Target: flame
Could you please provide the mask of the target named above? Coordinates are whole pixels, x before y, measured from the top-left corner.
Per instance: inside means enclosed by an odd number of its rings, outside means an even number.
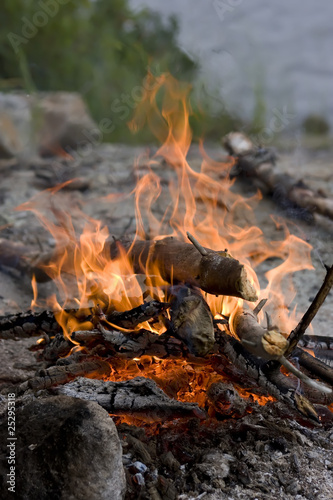
[[[153,157],[145,159],[145,169],[139,159],[134,166],[138,182],[132,192],[111,194],[102,200],[112,205],[132,201],[136,222],[135,239],[157,240],[170,235],[187,242],[186,232],[190,232],[202,245],[218,251],[226,251],[243,264],[260,298],[269,298],[272,317],[282,332],[286,332],[295,326],[297,320],[296,307],[290,315],[289,306],[296,296],[291,277],[294,272],[304,269],[313,269],[311,262],[311,246],[300,238],[290,234],[287,227],[282,241],[266,241],[262,231],[256,224],[253,210],[263,197],[259,191],[247,199],[234,192],[234,182],[229,175],[235,159],[229,158],[222,162],[211,159],[200,142],[201,166],[191,166],[187,158],[192,138],[189,119],[192,112],[189,100],[190,86],[177,81],[169,73],[156,77],[149,73],[147,77],[147,90],[129,125],[133,132],[148,124],[161,146]],[[100,307],[104,311],[116,310],[124,311],[144,303],[144,293],[165,301],[168,284],[161,278],[158,266],[147,263],[145,284],[142,277],[136,275],[125,251],[120,249],[118,257],[111,259],[105,248],[110,236],[107,226],[83,213],[85,207],[75,205],[68,194],[62,191],[65,183],[41,193],[17,209],[33,211],[55,240],[55,250],[50,262],[42,268],[56,283],[59,294],[50,298],[49,304],[56,312],[57,319],[67,337],[76,329],[91,328],[91,323],[82,323],[79,316],[65,309],[74,306],[81,311],[92,305]],[[143,359],[139,361],[114,361],[112,379],[118,380],[144,374],[156,380],[166,391],[180,399],[204,403],[205,389],[217,376],[205,366],[196,371],[186,361]],[[232,297],[218,297],[204,294],[214,316],[234,315],[236,310],[243,307],[243,300]],[[266,273],[267,286],[261,289],[255,269],[266,260],[272,258],[279,259],[279,264]],[[37,281],[33,278],[34,306],[37,300]],[[186,380],[185,389],[177,386],[179,377]],[[165,166],[161,178],[158,172],[162,160]],[[167,194],[163,187],[168,182]],[[138,362],[145,370],[138,369]]]

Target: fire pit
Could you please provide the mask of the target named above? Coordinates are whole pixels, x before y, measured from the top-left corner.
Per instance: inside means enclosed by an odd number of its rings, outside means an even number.
[[[128,171],[97,200],[82,195],[72,196],[70,180],[46,189],[20,205],[18,213],[34,214],[50,232],[52,239],[38,228],[35,235],[44,243],[38,252],[31,236],[22,241],[5,238],[0,241],[1,264],[32,279],[34,310],[0,317],[0,337],[6,341],[39,338],[29,349],[37,355],[37,370],[34,376],[17,378],[17,383],[3,389],[3,395],[14,394],[24,416],[29,419],[28,404],[32,413],[47,420],[52,408],[62,414],[57,402],[77,397],[83,406],[75,407],[76,415],[98,405],[106,410],[116,424],[121,441],[127,482],[126,498],[168,499],[179,498],[268,498],[272,491],[284,498],[328,497],[333,485],[320,486],[315,480],[315,472],[329,476],[332,467],[331,444],[333,369],[314,355],[318,346],[305,332],[329,292],[333,281],[333,268],[327,268],[323,286],[320,278],[309,307],[289,312],[296,293],[292,278],[294,272],[312,270],[311,245],[299,236],[299,225],[290,233],[281,217],[273,217],[270,240],[254,222],[262,194],[235,182],[235,168],[272,162],[266,155],[261,163],[252,151],[237,152],[230,136],[228,150],[233,154],[222,161],[212,160],[201,145],[202,164],[186,160],[192,137],[189,126],[188,90],[168,75],[162,75],[149,87],[154,89],[139,104],[131,125],[134,130],[147,120],[162,145],[154,155],[140,155],[130,176]],[[82,171],[98,169],[103,160],[103,147],[94,158],[82,160]],[[39,498],[49,498],[46,485],[54,482],[44,474]],[[110,483],[119,484],[115,498],[122,498],[121,474]],[[90,172],[92,184],[109,183]],[[331,351],[333,342],[324,336],[325,351]],[[62,479],[66,494],[74,494],[66,479]],[[310,461],[318,458],[321,465],[311,471]],[[20,428],[19,434],[27,449],[31,446]],[[90,498],[104,498],[99,486]],[[35,486],[30,485],[26,498],[36,495]],[[162,110],[156,105],[156,95],[163,100]],[[82,488],[75,498],[88,498]],[[77,171],[67,156],[64,164]],[[304,484],[305,475],[314,479]],[[294,211],[299,198],[293,198]],[[74,468],[68,477],[76,477]]]

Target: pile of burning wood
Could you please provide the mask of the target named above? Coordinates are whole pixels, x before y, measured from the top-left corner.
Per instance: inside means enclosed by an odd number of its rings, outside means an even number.
[[[86,384],[86,394],[81,386],[76,393],[80,397],[95,400],[111,414],[130,416],[148,421],[162,420],[179,417],[194,416],[200,418],[233,413],[233,407],[239,416],[239,397],[228,398],[224,383],[233,382],[242,395],[249,398],[251,393],[263,398],[272,397],[283,402],[305,417],[319,422],[325,415],[322,405],[332,405],[333,369],[300,347],[305,332],[333,284],[333,267],[329,269],[323,285],[299,324],[286,338],[272,325],[268,313],[266,327],[258,323],[258,316],[267,301],[262,299],[253,310],[240,306],[229,316],[214,318],[202,292],[218,295],[238,297],[247,301],[257,301],[257,296],[243,265],[225,251],[217,252],[203,246],[189,233],[190,243],[181,242],[171,237],[156,241],[114,241],[103,248],[112,260],[120,253],[126,251],[136,273],[146,275],[150,269],[158,268],[163,279],[171,285],[165,289],[165,302],[153,296],[141,305],[124,312],[116,311],[112,305],[64,311],[68,318],[75,318],[76,326],[70,336],[63,331],[57,314],[47,311],[14,315],[0,318],[0,337],[6,339],[43,336],[34,348],[44,366],[35,377],[21,384],[14,389],[18,395],[30,390],[36,391],[67,383],[79,377],[100,378],[99,390],[93,382]],[[183,376],[189,366],[194,373],[190,379]],[[178,387],[172,392],[167,385],[176,383]],[[133,375],[144,375],[145,379],[133,379]],[[157,333],[156,325],[163,328],[163,333]],[[205,378],[204,384],[199,382],[200,376]],[[166,395],[158,386],[166,390]]]
[[[307,418],[318,421],[326,411],[319,405],[332,405],[333,369],[302,348],[305,332],[331,288],[333,280],[333,268],[329,268],[323,285],[299,324],[288,334],[288,322],[267,312],[271,302],[279,310],[288,310],[281,279],[300,269],[311,269],[310,245],[289,233],[283,242],[267,242],[257,226],[237,226],[237,211],[250,212],[250,205],[259,201],[260,193],[248,200],[232,192],[233,176],[249,176],[260,180],[261,186],[283,205],[285,200],[295,208],[306,209],[312,214],[332,216],[331,201],[289,177],[276,172],[272,152],[254,146],[243,134],[229,134],[224,142],[230,156],[223,162],[215,162],[204,153],[200,171],[191,168],[186,159],[191,140],[187,104],[189,88],[184,88],[169,75],[160,75],[137,107],[132,124],[134,130],[145,121],[154,124],[153,131],[163,144],[155,156],[148,161],[144,174],[136,167],[137,182],[134,190],[126,194],[112,193],[108,199],[112,204],[134,195],[136,230],[135,238],[110,240],[107,228],[80,211],[78,217],[84,226],[79,234],[76,230],[72,211],[66,213],[54,199],[64,185],[48,189],[20,207],[36,214],[55,240],[56,249],[48,254],[31,255],[28,248],[15,242],[0,240],[0,263],[31,275],[34,294],[33,304],[37,303],[37,283],[50,280],[57,284],[62,303],[54,296],[49,311],[0,317],[0,338],[42,337],[35,348],[43,367],[36,376],[15,388],[18,394],[30,389],[36,391],[66,383],[80,376],[103,379],[107,396],[95,398],[113,414],[143,415],[147,420],[191,414],[198,416],[221,414],[232,405],[223,389],[223,383],[232,381],[242,396],[256,395],[260,402],[275,397]],[[254,267],[272,257],[281,258],[282,264],[276,267],[266,290],[261,290]],[[143,375],[147,382],[140,382],[140,391],[152,395],[140,406],[133,384],[128,382],[130,398],[116,397],[128,379]],[[163,192],[163,183],[154,170],[157,156],[170,169],[167,190]],[[76,293],[65,284],[65,273],[76,277]],[[162,112],[154,102],[158,90],[165,91]],[[79,305],[77,309],[69,308],[73,301]],[[263,312],[267,317],[263,327]]]

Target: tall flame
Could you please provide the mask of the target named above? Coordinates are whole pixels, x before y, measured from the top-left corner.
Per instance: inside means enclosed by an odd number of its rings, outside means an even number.
[[[189,102],[190,86],[180,83],[169,74],[163,74],[155,78],[150,72],[147,77],[148,89],[136,110],[129,127],[134,131],[148,124],[161,145],[155,155],[147,160],[148,168],[144,171],[136,164],[137,185],[131,193],[112,195],[104,199],[111,204],[133,199],[136,221],[136,239],[157,239],[171,235],[186,241],[186,232],[193,234],[202,245],[217,250],[226,250],[244,265],[260,297],[269,297],[275,310],[273,318],[284,332],[290,329],[296,320],[289,317],[288,306],[293,299],[295,292],[292,285],[291,273],[303,269],[312,269],[310,252],[311,246],[287,231],[283,241],[267,241],[260,228],[256,226],[253,209],[261,200],[260,192],[246,199],[233,191],[234,181],[228,176],[235,160],[219,162],[210,158],[201,143],[202,164],[200,168],[191,167],[187,159],[192,137],[189,121],[191,110]],[[55,239],[56,248],[54,260],[44,269],[58,285],[58,297],[52,299],[53,308],[59,311],[59,320],[67,336],[78,326],[78,321],[63,310],[74,302],[82,309],[93,303],[123,311],[143,303],[143,282],[135,275],[125,251],[113,260],[105,251],[105,243],[110,236],[107,228],[101,222],[88,217],[80,207],[71,205],[66,211],[63,207],[68,201],[60,186],[45,191],[18,209],[33,211]],[[214,314],[229,314],[242,304],[241,300],[231,297],[217,297],[207,294],[207,300]],[[281,264],[265,274],[269,284],[262,291],[254,268],[270,257],[281,258]],[[162,300],[165,296],[165,283],[159,276],[159,269],[148,270],[155,277],[146,286],[155,288],[159,285],[158,294]],[[165,166],[162,179],[157,173],[162,160]],[[36,303],[36,284],[34,280],[34,303]],[[168,181],[168,193],[163,187]],[[66,273],[73,277],[69,280]]]

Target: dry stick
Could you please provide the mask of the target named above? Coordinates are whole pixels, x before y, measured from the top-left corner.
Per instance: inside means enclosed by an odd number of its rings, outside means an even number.
[[[275,201],[283,208],[291,208],[298,211],[307,217],[310,223],[315,219],[314,215],[325,216],[333,220],[333,200],[325,197],[319,192],[313,190],[302,181],[296,179],[286,173],[279,171],[275,166],[275,159],[270,150],[266,150],[255,146],[244,134],[232,132],[223,138],[223,143],[229,153],[237,157],[237,164],[238,170],[236,174],[240,176],[257,178],[260,183],[260,189],[272,196]]]
[[[241,309],[236,312],[233,321],[233,327],[236,334],[246,349],[251,353],[263,359],[268,360],[277,361],[282,364],[285,368],[309,386],[328,394],[332,393],[332,389],[310,378],[299,370],[286,359],[285,354],[288,347],[288,341],[278,332],[274,330],[267,330],[258,323],[257,318],[253,311],[245,311]]]
[[[286,351],[285,354],[286,357],[290,355],[304,334],[306,330],[310,324],[313,320],[318,311],[325,300],[333,285],[333,264],[327,271],[324,281],[320,289],[311,304],[294,330],[290,334],[288,338],[289,346]]]
[[[221,354],[222,368],[214,362],[214,369],[223,375],[229,375],[232,380],[240,381],[241,385],[246,384],[248,388],[254,382],[268,394],[283,402],[289,406],[294,407],[304,415],[310,418],[318,421],[318,417],[312,403],[324,405],[332,404],[333,400],[333,394],[327,394],[312,387],[305,387],[304,390],[305,397],[300,405],[299,397],[296,397],[298,383],[296,378],[287,377],[281,372],[279,363],[268,363],[264,360],[252,355],[239,341],[229,335],[220,331],[217,333],[219,350]],[[227,365],[225,362],[225,356],[227,359]]]

